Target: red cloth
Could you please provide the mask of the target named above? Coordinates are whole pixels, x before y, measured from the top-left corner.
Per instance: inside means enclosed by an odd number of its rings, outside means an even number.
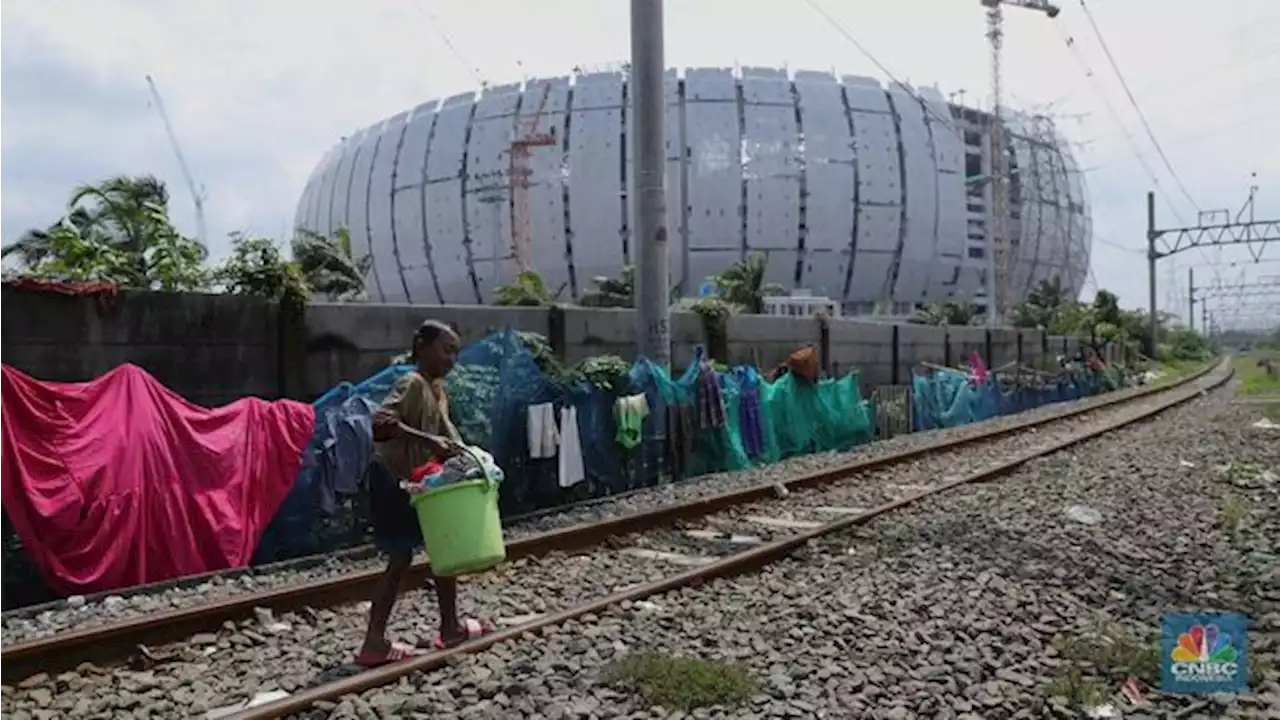
[[[987,377],[987,369],[981,356],[975,351],[971,353],[970,363],[974,376],[975,382],[979,385],[985,384]]]
[[[309,404],[248,398],[210,410],[185,401],[135,365],[123,365],[87,383],[40,382],[6,365],[3,369],[2,437],[3,506],[33,560],[52,589],[66,594],[102,591],[247,564],[266,527],[293,484],[314,429],[314,408]]]
[[[425,464],[413,470],[412,477],[412,481],[416,483],[422,482],[424,478],[443,472],[443,465],[436,460],[430,460]]]

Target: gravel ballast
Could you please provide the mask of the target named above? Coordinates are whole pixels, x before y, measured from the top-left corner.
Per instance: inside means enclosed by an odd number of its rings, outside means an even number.
[[[915,666],[910,641],[932,638],[920,651],[927,659],[948,638],[982,639],[967,623],[1002,625],[1032,617],[1041,627],[1061,632],[1079,606],[1033,584],[1058,577],[1057,553],[1081,554],[1066,573],[1095,573],[1115,563],[1135,562],[1128,555],[1093,557],[1099,549],[1074,537],[1062,506],[1085,502],[1103,513],[1103,522],[1085,531],[1114,533],[1147,554],[1131,526],[1146,528],[1152,520],[1140,511],[1135,524],[1111,517],[1129,503],[1120,490],[1148,476],[1141,467],[1162,468],[1180,448],[1196,433],[1152,431],[1222,404],[1215,397],[1120,434],[1128,440],[1099,440],[999,483],[960,490],[862,532],[814,542],[797,557],[757,574],[621,606],[598,616],[463,659],[450,668],[321,708],[315,715],[342,717],[508,717],[539,713],[546,717],[657,717],[652,708],[599,679],[606,663],[639,649],[661,649],[695,655],[736,658],[762,686],[744,708],[698,711],[694,717],[851,716],[829,706],[836,699],[889,709],[900,691]],[[19,717],[187,716],[276,690],[289,692],[342,676],[363,628],[365,607],[353,605],[272,617],[268,614],[161,650],[174,656],[150,670],[84,668],[55,678],[37,678],[5,692],[4,712]],[[671,567],[604,549],[519,561],[464,583],[460,593],[465,611],[511,624],[674,572]],[[1081,418],[1037,434],[1005,439],[1001,449],[986,446],[875,473],[824,492],[797,493],[787,501],[788,510],[824,505],[869,506],[992,464],[993,460],[1053,442],[1090,425]],[[404,596],[393,616],[393,637],[426,640],[435,628],[435,601],[428,592]],[[619,543],[690,552],[687,536],[672,529]],[[980,631],[1001,641],[1000,658],[1015,652],[1003,636],[1012,633],[1028,643],[1024,656],[1035,656],[1034,627]],[[924,706],[902,700],[900,717],[931,716],[952,705]],[[940,660],[952,685],[969,688],[973,679]],[[1008,671],[1035,679],[1036,666],[1025,658]],[[1002,717],[996,705],[974,705],[979,717]],[[981,672],[1001,670],[980,657],[970,661]],[[1111,418],[1134,410],[1117,408],[1096,413]],[[719,518],[731,524],[751,508]],[[1147,489],[1168,504],[1167,489]],[[1109,587],[1083,581],[1081,591]],[[1111,489],[1095,500],[1097,483]],[[1165,435],[1174,445],[1151,444]],[[1023,565],[1039,569],[1022,578]],[[977,503],[963,498],[993,495]]]
[[[790,459],[771,466],[698,477],[679,483],[650,488],[622,497],[532,518],[507,529],[509,538],[646,510],[761,484],[782,477],[822,471],[863,458],[872,458],[916,448],[938,441],[969,437],[986,431],[1060,413],[1068,409],[1092,406],[1140,391],[1132,388],[1067,403],[1050,404],[1027,412],[955,428],[906,435],[870,444],[845,453],[821,453]],[[107,596],[101,599],[74,598],[37,614],[14,610],[0,618],[0,640],[7,644],[121,621],[175,609],[185,609],[236,596],[316,581],[383,567],[380,557],[360,559],[332,558],[307,569],[289,569],[228,578],[217,577],[195,585],[127,596]]]

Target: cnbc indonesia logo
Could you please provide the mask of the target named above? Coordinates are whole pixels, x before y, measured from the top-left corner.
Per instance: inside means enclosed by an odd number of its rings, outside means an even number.
[[[1239,676],[1240,668],[1237,651],[1233,644],[1231,635],[1222,631],[1214,624],[1196,624],[1178,636],[1176,645],[1170,654],[1168,668],[1179,683],[1192,684],[1214,684],[1235,681]]]

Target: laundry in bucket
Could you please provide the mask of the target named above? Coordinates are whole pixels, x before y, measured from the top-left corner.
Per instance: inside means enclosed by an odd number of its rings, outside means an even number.
[[[480,448],[472,446],[463,446],[462,452],[450,458],[442,464],[434,460],[414,470],[412,482],[402,482],[400,486],[411,493],[420,493],[431,489],[469,480],[487,477],[495,484],[500,484],[505,478],[505,473],[496,463],[491,454]]]

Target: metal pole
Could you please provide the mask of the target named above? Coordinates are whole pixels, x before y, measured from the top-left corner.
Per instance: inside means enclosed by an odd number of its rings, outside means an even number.
[[[1158,344],[1156,262],[1158,258],[1156,253],[1155,242],[1158,237],[1155,230],[1155,207],[1154,192],[1148,191],[1147,196],[1147,223],[1149,294],[1149,357],[1155,360]]]
[[[637,352],[663,368],[670,367],[669,286],[665,194],[664,89],[664,40],[662,0],[631,0],[631,94],[633,98],[634,213],[638,251],[637,278]]]
[[[1188,268],[1188,290],[1189,312],[1188,318],[1190,330],[1195,331],[1194,313],[1195,311],[1194,278],[1194,268]]]

